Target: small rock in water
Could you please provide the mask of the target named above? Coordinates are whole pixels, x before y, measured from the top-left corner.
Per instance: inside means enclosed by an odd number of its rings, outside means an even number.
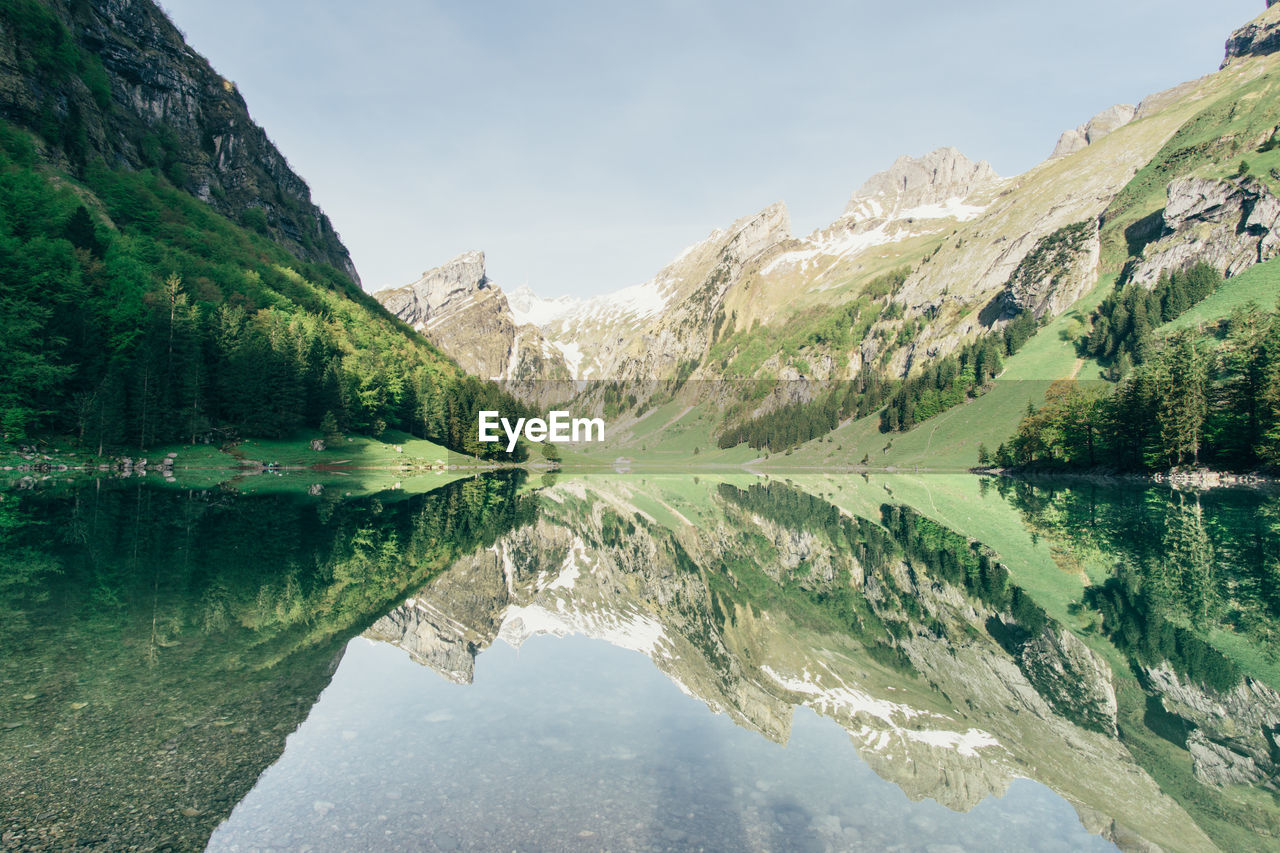
[[[201,812],[200,810],[193,807],[185,807],[180,810],[182,815],[190,818],[198,816]]]

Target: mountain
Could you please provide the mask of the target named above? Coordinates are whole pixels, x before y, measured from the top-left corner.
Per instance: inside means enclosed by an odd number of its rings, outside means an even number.
[[[402,287],[380,291],[374,295],[384,307],[446,352],[455,353],[462,368],[474,376],[505,381],[515,386],[534,380],[566,381],[571,377],[562,352],[544,337],[538,327],[530,322],[520,323],[506,295],[487,278],[484,254],[474,250],[458,256],[439,267],[424,272],[418,280]],[[527,290],[523,306],[541,319],[555,316],[556,304],[537,301]]]
[[[7,320],[0,336],[0,442],[68,435],[101,454],[122,446],[145,450],[174,442],[232,444],[244,436],[295,437],[299,430],[374,433],[393,427],[470,453],[493,452],[470,435],[476,410],[506,399],[494,388],[464,376],[455,363],[388,314],[362,290],[348,253],[301,179],[251,118],[236,88],[186,45],[180,33],[152,0],[12,0],[0,6],[0,210],[0,298]]]
[[[54,163],[77,173],[97,159],[115,168],[159,170],[179,189],[192,193],[218,212],[267,235],[302,260],[326,262],[359,283],[356,269],[328,218],[311,201],[309,188],[252,118],[234,83],[220,76],[205,59],[187,46],[181,33],[155,3],[145,0],[86,2],[66,0],[10,0],[0,12],[0,117],[19,126],[38,130]]]
[[[563,354],[572,377],[623,381],[748,379],[817,382],[856,380],[858,388],[825,419],[826,430],[884,404],[898,387],[918,399],[922,382],[947,399],[940,408],[927,404],[885,428],[903,430],[960,401],[980,395],[989,379],[985,372],[955,393],[941,385],[973,368],[974,353],[984,349],[1006,360],[1040,328],[1069,313],[1076,324],[1065,331],[1073,342],[1089,334],[1096,302],[1109,283],[1155,285],[1162,275],[1204,262],[1228,278],[1275,255],[1279,164],[1271,153],[1280,139],[1274,117],[1280,11],[1272,7],[1230,37],[1221,70],[1130,104],[1115,104],[1063,134],[1047,160],[1021,174],[1007,178],[951,147],[897,161],[856,190],[841,218],[805,237],[794,236],[781,202],[740,220],[686,250],[647,283],[579,303],[563,303],[546,316],[529,315],[544,339]],[[782,406],[823,403],[825,391],[813,387],[768,395],[766,402],[733,407],[729,417],[750,420]],[[1043,364],[1029,378],[1051,381],[1081,369],[1067,358],[1065,370]],[[445,350],[462,359],[475,338],[456,329]],[[799,441],[816,434],[808,429],[794,432]],[[778,450],[795,438],[766,442]],[[1015,426],[1001,415],[1005,437]]]

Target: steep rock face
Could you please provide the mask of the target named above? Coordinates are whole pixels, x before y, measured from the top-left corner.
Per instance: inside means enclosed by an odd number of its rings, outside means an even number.
[[[370,638],[400,646],[418,663],[429,667],[455,683],[471,683],[474,675],[474,662],[477,651],[489,645],[498,634],[500,623],[496,617],[497,609],[508,603],[508,595],[501,557],[496,550],[481,551],[461,559],[434,585],[441,593],[428,598],[412,598],[376,621],[365,633]],[[450,602],[447,610],[440,607],[442,599]]]
[[[185,43],[182,35],[152,0],[49,0],[46,6],[73,43],[92,56],[80,74],[59,72],[33,62],[33,49],[14,22],[22,7],[0,15],[0,116],[39,133],[49,115],[73,131],[48,142],[47,155],[75,172],[96,156],[115,167],[161,169],[172,182],[200,198],[222,214],[257,228],[301,258],[328,263],[360,282],[353,263],[327,217],[311,201],[310,190],[251,117],[237,89]],[[256,208],[256,219],[245,214]]]
[[[1226,42],[1224,60],[1221,67],[1225,68],[1237,59],[1250,56],[1263,56],[1280,51],[1280,9],[1273,9],[1274,0],[1267,0],[1267,10],[1245,26],[1233,32]]]
[[[491,284],[485,272],[485,255],[477,250],[459,255],[442,265],[427,271],[415,282],[400,288],[380,292],[376,295],[388,310],[407,323],[416,327],[428,324],[461,310]]]
[[[1082,222],[1063,228],[1041,239],[1019,264],[999,298],[1005,318],[1024,312],[1032,312],[1037,318],[1059,314],[1087,292],[1097,281],[1101,244],[1096,223]]]
[[[1118,706],[1110,666],[1070,631],[1048,626],[1042,633],[1027,643],[1021,650],[1021,668],[1038,691],[1057,711],[1070,719],[1115,735]]]
[[[1232,276],[1257,263],[1276,257],[1280,252],[1280,200],[1261,182],[1249,177],[1227,180],[1189,177],[1172,181],[1168,187],[1168,199],[1163,214],[1163,236],[1145,247],[1130,276],[1130,280],[1147,285],[1153,284],[1162,272],[1186,268],[1198,262],[1208,263],[1225,276]]]
[[[550,386],[542,386],[541,380],[568,380],[568,371],[562,354],[548,343],[535,326],[516,324],[505,294],[487,278],[484,253],[470,250],[425,273],[416,281],[403,287],[381,291],[374,295],[390,312],[422,333],[435,344],[458,360],[462,368],[475,376],[512,382],[509,390],[540,401],[545,395],[556,396]]]

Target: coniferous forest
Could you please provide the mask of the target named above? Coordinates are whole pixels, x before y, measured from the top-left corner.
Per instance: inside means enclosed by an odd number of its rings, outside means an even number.
[[[1117,383],[1060,381],[1051,386],[1041,407],[1030,407],[1011,440],[995,452],[995,463],[1043,468],[1104,468],[1127,471],[1148,471],[1195,463],[1228,470],[1248,470],[1280,464],[1280,313],[1249,306],[1203,328],[1184,327],[1163,334],[1158,328],[1206,297],[1221,284],[1221,276],[1203,264],[1162,277],[1153,289],[1130,283],[1105,300],[1094,317],[1092,332],[1082,344],[1082,354],[1097,357]]]
[[[376,434],[390,427],[477,454],[474,424],[478,408],[516,405],[493,387],[465,376],[439,352],[383,312],[348,279],[323,263],[302,263],[266,239],[219,216],[157,173],[113,171],[100,164],[86,167],[84,182],[102,208],[90,211],[81,188],[54,181],[38,170],[35,144],[23,131],[6,124],[0,131],[0,298],[7,321],[0,340],[0,369],[9,380],[0,389],[0,429],[13,441],[40,434],[73,434],[90,448],[147,447],[166,442],[224,441],[241,435],[282,436],[329,421],[342,430]]]

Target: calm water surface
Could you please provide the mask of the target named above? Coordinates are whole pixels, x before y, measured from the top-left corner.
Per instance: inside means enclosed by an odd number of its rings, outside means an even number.
[[[642,655],[574,635],[563,639],[536,636],[516,650],[502,642],[481,654],[474,686],[455,686],[387,645],[355,639],[334,679],[284,752],[211,839],[210,850],[313,849],[723,850],[954,849],[1101,850],[1115,847],[1085,831],[1072,807],[1043,786],[1022,780],[963,814],[926,800],[913,804],[898,787],[880,778],[862,762],[844,729],[806,709],[797,714],[786,747],[737,726],[679,690]]]
[[[757,479],[730,477],[483,478],[362,496],[350,485],[247,481],[239,490],[159,488],[133,482],[29,483],[0,493],[0,751],[3,848],[18,850],[1016,850],[1273,850],[1280,835],[1277,615],[1280,610],[1280,510],[1267,494],[995,483],[971,477]]]

